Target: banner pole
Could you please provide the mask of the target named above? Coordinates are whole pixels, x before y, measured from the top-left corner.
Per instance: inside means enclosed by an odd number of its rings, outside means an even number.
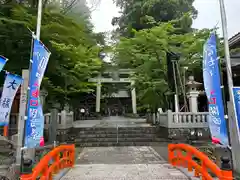
[[[231,132],[233,131],[230,131],[230,139],[232,147],[232,157],[233,161],[237,161],[232,164],[234,164],[240,160],[240,156],[238,152],[239,152],[238,148],[240,147],[239,137],[239,129],[237,120],[235,112],[235,108],[233,92],[233,82],[232,75],[231,62],[230,55],[228,38],[227,25],[226,11],[225,10],[224,0],[219,0],[220,6],[221,19],[222,23],[222,27],[224,42],[225,57],[226,63],[227,75],[228,83],[230,107],[231,106],[233,107],[230,112],[231,112],[231,120],[229,116],[229,121],[233,121],[230,123],[234,125],[235,126],[229,128],[236,131],[236,133],[234,136]],[[235,169],[240,167],[234,167]]]
[[[218,65],[220,74],[220,80],[222,93],[222,97],[224,108],[224,118],[227,122],[227,128],[226,126],[227,130],[229,145],[231,146],[230,138],[230,134],[229,123],[228,124],[229,119],[227,113],[228,113],[227,106],[226,97],[224,83],[223,77],[222,64],[223,61],[222,60],[218,55],[219,54],[217,54],[219,61]],[[215,29],[214,33],[217,38],[217,34]],[[216,43],[216,49],[218,49],[218,43]]]
[[[20,164],[20,171],[22,171],[23,161],[23,152],[22,147],[24,147],[25,136],[26,126],[26,118],[23,123],[24,123],[23,127],[25,128],[19,129],[21,136],[20,138],[19,136],[19,140],[21,144],[21,145],[19,148],[19,154],[17,158],[18,159],[18,164]],[[36,35],[36,39],[39,40],[40,40],[41,23],[42,15],[42,0],[38,0],[38,9],[37,18]],[[34,35],[33,33],[32,36],[32,43],[31,48],[30,63],[28,73],[28,82],[25,82],[28,84],[27,88],[29,89],[30,76],[32,67],[33,48]],[[27,152],[26,153],[32,161],[34,161],[35,155],[35,150],[34,148],[32,149],[26,149]],[[22,107],[23,105],[25,109],[24,117],[26,117],[26,113],[28,104],[27,104],[29,96],[29,90],[27,90],[27,98],[25,103],[22,103]],[[20,158],[19,156],[20,154]]]
[[[41,27],[42,13],[42,0],[38,0],[38,7],[37,22],[36,33],[36,37],[39,41],[40,39],[40,35]]]
[[[174,98],[175,102],[175,112],[177,112],[178,114],[179,110],[179,99],[178,94],[179,96],[178,91],[177,83],[176,74],[175,64],[177,64],[174,62],[177,62],[172,60],[173,74],[174,78],[175,92]],[[177,122],[178,120],[178,115],[177,117]]]

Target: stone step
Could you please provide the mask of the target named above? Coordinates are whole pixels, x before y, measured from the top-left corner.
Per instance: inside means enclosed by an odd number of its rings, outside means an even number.
[[[75,142],[84,142],[82,143],[89,142],[117,142],[115,141],[122,142],[157,142],[165,140],[166,139],[154,138],[147,138],[141,137],[135,138],[137,137],[120,138],[116,138],[117,137],[113,138],[79,138],[75,139]]]
[[[0,139],[0,146],[1,152],[6,152],[11,151],[14,147],[14,146],[13,142],[7,139],[3,139],[6,138],[1,136]]]
[[[117,137],[122,138],[127,137],[125,138],[136,137],[149,137],[147,138],[157,137],[157,135],[155,134],[136,134],[138,133],[134,134],[130,134],[126,133],[126,134],[121,133],[119,134],[79,134],[78,137],[81,138],[115,138]]]
[[[0,165],[0,179],[8,178],[6,176],[8,169],[9,165]]]
[[[153,134],[157,133],[157,132],[150,130],[144,130],[146,131],[142,130],[118,130],[118,132],[115,128],[115,130],[105,130],[89,131],[81,130],[75,131],[71,131],[72,134],[118,134],[116,133],[121,134],[121,133],[124,134],[143,134],[147,133],[149,134]]]
[[[84,130],[88,130],[92,131],[105,129],[110,130],[114,130],[118,127],[118,129],[123,130],[121,129],[134,130],[144,130],[148,129],[152,130],[150,129],[154,130],[158,128],[157,126],[149,126],[143,127],[139,126],[135,127],[137,126],[132,127],[128,126],[125,127],[121,126],[117,126],[115,127],[76,127],[73,129]]]
[[[106,133],[113,134],[118,132],[121,133],[121,132],[124,133],[130,132],[133,133],[155,133],[157,132],[157,128],[155,127],[120,127],[118,128],[74,128],[70,131],[74,133],[86,134],[84,133],[90,134],[94,134],[96,133],[101,134]]]
[[[117,142],[119,143],[115,142],[88,142],[84,143],[78,142],[74,142],[74,144],[78,147],[101,147],[118,146],[152,146],[157,143],[160,143],[158,142]],[[167,143],[167,140],[166,141]]]

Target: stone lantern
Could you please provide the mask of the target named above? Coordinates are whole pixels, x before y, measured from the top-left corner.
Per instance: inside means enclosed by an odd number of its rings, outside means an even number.
[[[194,113],[198,112],[198,104],[197,100],[199,93],[200,92],[196,89],[202,85],[202,83],[198,82],[197,83],[194,79],[194,76],[189,76],[188,83],[187,81],[186,85],[188,89],[187,95],[189,100],[189,102],[190,112],[194,112]]]

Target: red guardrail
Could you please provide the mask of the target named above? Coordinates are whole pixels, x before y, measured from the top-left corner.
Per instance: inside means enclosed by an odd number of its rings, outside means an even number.
[[[209,174],[209,170],[210,171],[217,176],[216,177],[220,180],[233,180],[233,174],[231,170],[222,170],[212,161],[203,153],[198,150],[194,147],[186,144],[169,144],[168,147],[169,159],[169,163],[173,165],[174,166],[180,166],[184,167],[188,169],[188,171],[195,171],[194,173],[195,177],[202,177],[202,180],[214,180],[214,178]],[[193,161],[193,157],[199,158],[200,162],[200,163]]]
[[[53,179],[53,175],[58,173],[59,171],[60,170],[66,168],[73,167],[75,159],[75,145],[61,145],[55,148],[43,157],[33,170],[31,174],[27,174],[21,175],[21,180],[36,180],[40,178],[40,180],[51,180]]]

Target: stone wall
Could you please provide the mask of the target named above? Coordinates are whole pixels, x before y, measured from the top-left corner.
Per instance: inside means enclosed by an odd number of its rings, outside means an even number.
[[[68,112],[64,110],[59,113],[58,112],[57,121],[57,133],[56,140],[60,142],[66,142],[68,139],[68,135],[71,130],[73,126],[74,116],[73,112]],[[49,114],[51,113],[45,114],[44,130],[45,134],[44,136],[47,141],[49,138],[49,132],[48,130],[51,124],[51,119],[52,121],[51,114]]]
[[[179,140],[200,140],[206,141],[210,140],[210,132],[208,126],[208,117],[209,113],[207,112],[200,112],[196,113],[188,112],[180,112],[176,113],[169,110],[168,111],[164,113],[160,113],[152,114],[151,120],[147,120],[150,121],[154,124],[159,126],[159,135],[166,138],[170,139]]]

